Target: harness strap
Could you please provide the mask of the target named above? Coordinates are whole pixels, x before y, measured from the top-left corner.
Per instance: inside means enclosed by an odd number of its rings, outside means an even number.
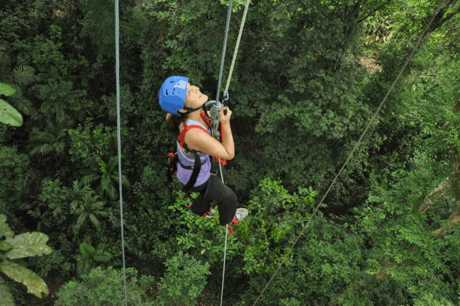
[[[195,159],[192,174],[188,182],[187,183],[183,188],[184,191],[187,192],[193,187],[197,179],[199,173],[201,169],[201,160],[197,152],[195,151],[193,151]]]
[[[207,112],[202,111],[200,114],[201,119],[202,119],[210,129],[211,126],[211,118],[205,113]]]
[[[204,112],[204,111],[200,113],[201,120],[202,119],[210,129],[211,125],[212,127],[212,122],[210,117]],[[225,160],[219,158],[215,158],[217,159],[220,165],[225,166],[229,163],[227,162],[229,161]],[[220,140],[222,141],[223,136],[222,129],[222,125],[220,125]]]
[[[192,167],[188,167],[182,164],[178,158],[177,160],[182,167],[189,170],[193,169],[192,173],[190,178],[186,184],[183,188],[184,191],[187,192],[191,190],[196,182],[196,181],[201,170],[202,162],[201,164],[201,159],[199,155],[196,150],[190,150],[194,155],[194,164]],[[179,145],[183,148],[185,147],[185,137],[188,131],[194,128],[200,129],[204,131],[205,133],[209,133],[207,129],[199,125],[194,124],[188,125],[184,122],[184,126],[179,135],[178,138]]]
[[[185,139],[187,132],[194,128],[196,128],[200,129],[208,134],[209,134],[209,131],[200,125],[193,124],[189,125],[187,125],[184,121],[184,126],[182,130],[180,132],[178,138],[179,145],[183,148],[186,148]],[[200,112],[200,116],[209,127],[211,123],[211,119],[207,116],[205,112]],[[218,161],[219,165],[225,166],[229,163],[227,162],[229,161],[218,158],[213,157]],[[181,166],[186,169],[193,169],[191,168],[182,166],[182,163]],[[191,152],[196,153],[196,151],[192,150],[190,150]],[[196,158],[197,154],[195,156],[195,166],[196,164]],[[193,167],[194,171],[198,167]],[[221,139],[222,137],[222,129],[221,131]],[[201,165],[201,159],[200,161],[200,167]],[[222,128],[221,126],[220,129]],[[193,177],[193,172],[192,175]]]
[[[228,163],[228,161],[223,159],[217,158],[218,161],[221,166],[226,166]],[[220,123],[219,127],[220,131],[220,139],[222,142],[223,138],[222,125]]]
[[[184,148],[185,142],[185,137],[187,132],[194,128],[197,128],[202,130],[208,134],[209,134],[208,130],[207,130],[203,127],[199,125],[188,125],[184,123],[184,127],[181,131],[178,137],[178,141],[181,147]]]

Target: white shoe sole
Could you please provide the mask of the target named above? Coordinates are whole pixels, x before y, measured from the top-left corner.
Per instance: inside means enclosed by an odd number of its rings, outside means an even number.
[[[235,215],[235,217],[239,220],[237,221],[242,221],[243,219],[247,217],[249,212],[248,209],[244,208],[237,208]]]

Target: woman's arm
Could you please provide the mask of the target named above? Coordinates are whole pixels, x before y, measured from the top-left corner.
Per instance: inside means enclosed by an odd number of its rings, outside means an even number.
[[[224,115],[224,109],[221,110],[221,119],[222,143],[203,131],[199,129],[193,129],[189,130],[185,137],[185,142],[190,149],[196,150],[210,155],[214,157],[226,160],[230,160],[234,158],[235,154],[234,142],[230,122],[231,113],[230,109],[226,108],[226,114]]]

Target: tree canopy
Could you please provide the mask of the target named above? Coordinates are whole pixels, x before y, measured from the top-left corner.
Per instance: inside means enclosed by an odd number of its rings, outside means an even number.
[[[234,189],[249,215],[228,240],[224,305],[252,305],[259,296],[258,305],[456,305],[460,304],[460,2],[453,0],[319,0],[253,0],[251,5],[230,90],[236,156],[224,170],[226,183]],[[116,141],[114,0],[12,1],[0,2],[0,305],[120,305],[123,301]],[[129,305],[218,305],[220,292],[224,230],[217,217],[201,218],[193,215],[187,207],[194,198],[181,193],[178,182],[167,182],[167,153],[174,145],[176,135],[169,130],[156,97],[162,81],[171,74],[185,74],[210,97],[215,97],[228,0],[129,0],[121,2],[121,76],[123,177]],[[357,150],[315,215],[315,208],[389,90],[419,38],[425,32],[424,39]],[[245,0],[235,0],[228,47],[234,46]],[[260,297],[260,292],[281,264],[280,272]],[[29,286],[31,277],[39,287]]]

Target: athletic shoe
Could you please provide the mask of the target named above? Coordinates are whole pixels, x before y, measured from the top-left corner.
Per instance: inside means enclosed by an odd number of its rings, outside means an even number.
[[[229,223],[227,228],[228,230],[228,235],[231,236],[233,235],[234,231],[233,225],[237,224],[245,218],[248,214],[248,210],[245,208],[238,208],[236,211],[235,215],[232,220],[230,224]]]
[[[236,211],[235,215],[232,221],[232,224],[237,224],[245,218],[246,218],[248,214],[248,210],[245,208],[238,208]]]

